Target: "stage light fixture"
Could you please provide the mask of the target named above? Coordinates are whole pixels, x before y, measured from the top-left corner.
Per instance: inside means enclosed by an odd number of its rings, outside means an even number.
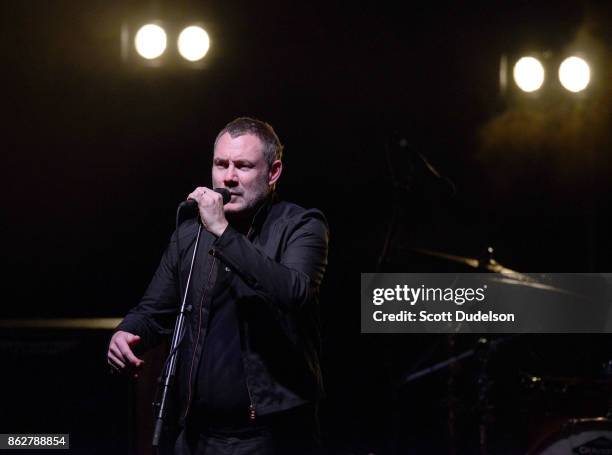
[[[193,62],[203,59],[210,47],[210,40],[206,31],[202,28],[198,26],[188,26],[180,34],[178,40],[178,50],[182,57],[191,62]]]
[[[590,68],[586,61],[576,56],[572,56],[565,59],[561,64],[559,68],[559,79],[563,87],[572,92],[579,92],[585,89],[588,85],[590,81]]]
[[[544,68],[540,62],[540,61],[533,57],[522,57],[515,63],[513,71],[513,75],[515,82],[520,89],[526,92],[533,92],[541,88],[544,81],[545,75]]]
[[[136,34],[135,39],[135,46],[138,53],[144,58],[150,60],[157,58],[162,55],[166,48],[167,44],[167,38],[166,33],[161,26],[153,24],[147,24],[140,28]]]

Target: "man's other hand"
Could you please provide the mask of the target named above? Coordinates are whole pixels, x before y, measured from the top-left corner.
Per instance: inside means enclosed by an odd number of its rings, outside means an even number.
[[[109,346],[107,357],[108,363],[114,371],[119,371],[130,375],[136,380],[139,376],[139,372],[145,361],[136,357],[131,348],[135,346],[140,342],[140,336],[124,331],[117,331],[112,337]]]

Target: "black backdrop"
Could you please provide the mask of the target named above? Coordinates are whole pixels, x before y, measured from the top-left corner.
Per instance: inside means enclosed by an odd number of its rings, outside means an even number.
[[[3,294],[2,317],[119,317],[138,301],[172,232],[175,206],[198,184],[208,184],[212,144],[217,131],[238,114],[259,117],[273,124],[286,147],[285,170],[279,190],[283,197],[305,206],[319,206],[328,216],[331,228],[330,261],[322,296],[328,399],[324,409],[328,435],[337,447],[360,449],[393,445],[402,438],[387,434],[395,426],[408,425],[425,403],[403,406],[399,413],[396,376],[423,356],[422,365],[446,355],[445,339],[360,336],[357,297],[359,272],[374,271],[395,203],[400,211],[388,259],[388,270],[406,270],[415,259],[408,250],[415,246],[475,257],[491,244],[500,263],[524,272],[609,272],[610,102],[610,9],[596,3],[504,1],[481,3],[450,2],[359,5],[347,2],[149,2],[5,1],[0,4],[3,98],[2,158]],[[593,89],[584,96],[523,99],[499,95],[499,55],[527,49],[548,50],[555,56],[581,45],[596,58]],[[204,69],[195,70],[170,64],[155,69],[120,57],[120,26],[124,22],[131,26],[153,17],[179,24],[194,16],[208,24],[213,44]],[[565,358],[567,352],[599,352],[605,342],[573,336],[563,354],[536,346],[572,370],[592,369]],[[456,188],[456,192],[421,172],[414,153],[422,153]],[[442,376],[423,383],[420,398],[433,396],[443,408],[447,393]],[[429,405],[430,418],[443,433],[448,415]],[[512,362],[521,362],[530,352],[523,344],[508,355]],[[410,191],[393,189],[389,160],[397,180],[411,183]],[[474,340],[464,337],[457,344],[470,347]]]

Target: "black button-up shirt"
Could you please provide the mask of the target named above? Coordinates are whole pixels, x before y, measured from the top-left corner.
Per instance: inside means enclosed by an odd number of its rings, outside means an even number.
[[[218,421],[237,422],[245,420],[248,416],[250,402],[246,382],[240,344],[239,324],[236,312],[236,301],[233,282],[238,279],[227,266],[221,265],[213,291],[207,333],[204,343],[196,381],[196,393],[194,403],[194,409],[197,414],[205,415]]]

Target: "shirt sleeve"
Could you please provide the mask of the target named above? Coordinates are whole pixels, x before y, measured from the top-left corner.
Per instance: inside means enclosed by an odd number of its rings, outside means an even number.
[[[178,261],[176,235],[176,231],[172,237],[169,244],[164,253],[157,269],[148,287],[139,304],[129,312],[115,330],[121,330],[139,335],[141,339],[139,350],[145,351],[157,345],[163,337],[172,333],[173,325],[179,308],[179,298],[177,268]]]
[[[284,244],[279,262],[269,257],[261,251],[242,234],[229,226],[213,245],[212,254],[233,269],[258,296],[281,310],[297,310],[315,299],[318,294],[327,263],[329,232],[327,223],[322,213],[317,210],[308,210],[291,219],[282,240]]]

